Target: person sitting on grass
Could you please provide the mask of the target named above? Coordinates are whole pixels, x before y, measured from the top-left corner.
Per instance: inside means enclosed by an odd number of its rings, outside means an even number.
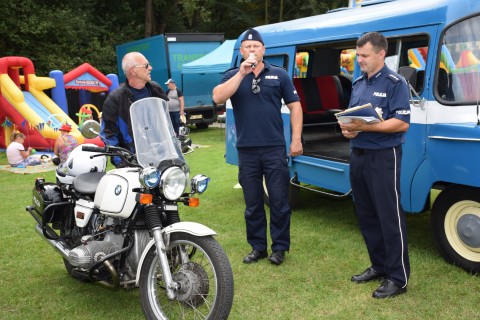
[[[71,126],[67,124],[63,124],[60,129],[60,136],[56,139],[54,147],[54,155],[59,158],[54,160],[54,164],[63,164],[67,160],[70,153],[78,144],[76,140],[73,136],[69,134],[71,130]]]
[[[29,146],[26,151],[23,144],[25,141],[25,135],[18,131],[14,131],[11,138],[11,142],[7,148],[6,153],[7,159],[9,164],[13,167],[22,167],[40,165],[41,161],[40,160],[30,156],[32,154],[36,151]]]

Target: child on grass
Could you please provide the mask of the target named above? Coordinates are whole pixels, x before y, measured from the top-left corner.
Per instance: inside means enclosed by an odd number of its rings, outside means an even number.
[[[25,135],[18,131],[14,131],[11,138],[11,142],[7,148],[6,153],[9,164],[13,167],[21,167],[38,165],[42,164],[40,160],[29,156],[35,151],[29,146],[26,151],[23,144],[25,141]]]

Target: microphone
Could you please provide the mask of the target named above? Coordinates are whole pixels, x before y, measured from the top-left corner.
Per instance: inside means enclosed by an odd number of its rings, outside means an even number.
[[[249,56],[249,58],[254,58],[256,57],[255,53],[250,53]],[[256,63],[253,63],[251,66],[252,69],[255,69],[256,65]]]

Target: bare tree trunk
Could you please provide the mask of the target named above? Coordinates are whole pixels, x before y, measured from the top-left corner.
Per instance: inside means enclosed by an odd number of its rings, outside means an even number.
[[[281,0],[280,2],[279,17],[279,22],[282,22],[283,20],[284,3],[284,0]]]
[[[269,22],[268,8],[269,6],[269,0],[265,0],[265,24],[268,24]]]
[[[153,35],[154,31],[154,23],[153,4],[153,0],[145,0],[145,38],[150,37]]]
[[[179,0],[172,0],[174,1],[170,1],[168,6],[166,10],[164,11],[162,16],[160,18],[160,22],[156,25],[158,25],[157,32],[158,30],[158,34],[164,34],[168,20],[172,13],[177,7],[179,4]]]
[[[190,28],[192,31],[196,31],[196,29],[200,23],[201,18],[200,13],[201,13],[201,9],[205,6],[205,1],[203,0],[198,0],[196,8],[193,13],[191,22],[190,27]]]

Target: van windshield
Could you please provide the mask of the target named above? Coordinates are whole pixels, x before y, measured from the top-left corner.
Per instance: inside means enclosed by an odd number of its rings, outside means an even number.
[[[480,80],[479,66],[480,60],[480,29],[480,16],[475,16],[455,24],[446,30],[442,39],[441,58],[437,67],[437,98],[442,102],[448,104],[473,104],[480,100],[480,90],[479,86]]]

